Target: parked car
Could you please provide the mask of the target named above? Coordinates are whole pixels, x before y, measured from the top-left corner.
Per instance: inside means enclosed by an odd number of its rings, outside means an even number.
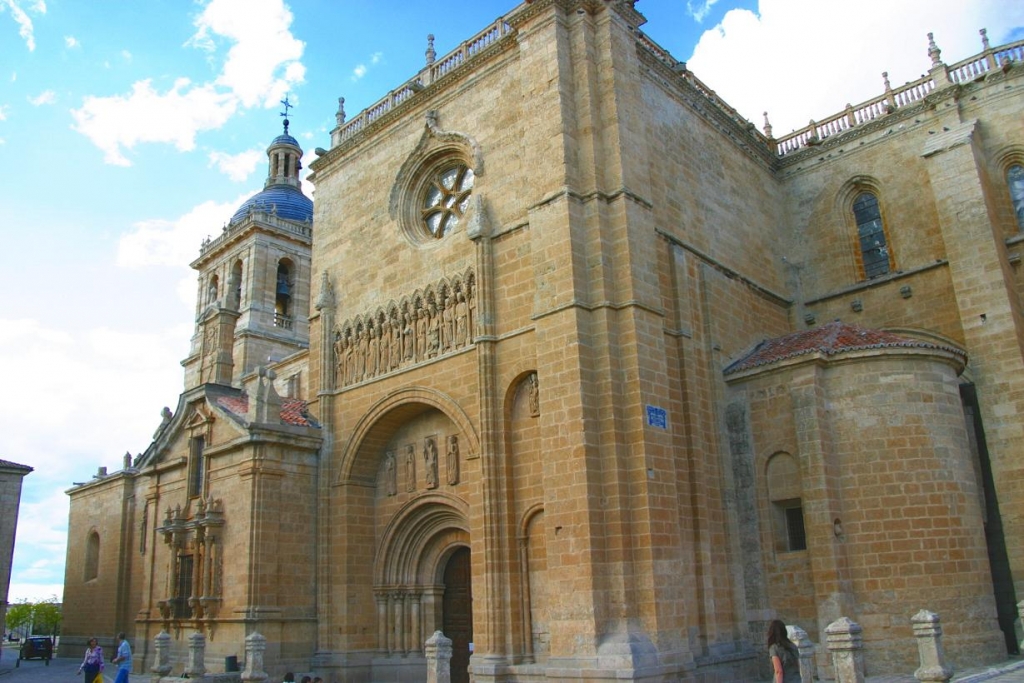
[[[43,659],[48,667],[52,657],[53,645],[50,636],[28,636],[22,643],[20,647],[18,660],[16,663],[16,667],[20,666],[20,660]]]

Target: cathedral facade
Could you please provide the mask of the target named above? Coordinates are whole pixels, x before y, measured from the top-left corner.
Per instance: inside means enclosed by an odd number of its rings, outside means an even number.
[[[219,672],[253,631],[267,637],[266,671],[311,671],[333,681],[425,681],[424,641],[438,629],[453,640],[452,681],[757,680],[766,674],[763,633],[771,618],[800,626],[817,645],[819,674],[829,675],[824,629],[844,615],[862,626],[868,675],[915,670],[917,653],[910,617],[923,608],[941,615],[947,656],[958,667],[996,661],[1015,650],[1016,601],[1024,596],[1024,325],[1020,263],[1024,231],[1024,42],[1001,46],[948,66],[934,42],[921,48],[932,64],[926,77],[780,139],[754,128],[640,29],[645,19],[628,1],[536,0],[522,4],[443,58],[429,48],[423,70],[351,120],[340,105],[329,145],[312,165],[316,204],[298,190],[300,147],[286,131],[268,147],[268,183],[200,253],[195,336],[185,366],[185,390],[143,454],[72,490],[63,642],[75,652],[88,636],[133,632],[139,671],[153,667],[156,634],[171,635],[171,673],[187,668],[190,636],[205,635],[206,670]]]

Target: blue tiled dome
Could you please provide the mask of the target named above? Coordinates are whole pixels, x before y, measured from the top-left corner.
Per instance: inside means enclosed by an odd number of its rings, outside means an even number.
[[[289,185],[274,185],[252,196],[242,204],[232,217],[230,223],[233,224],[243,219],[253,210],[272,213],[276,210],[277,216],[285,219],[302,222],[312,220],[313,212],[313,202],[298,189]]]
[[[300,146],[296,139],[286,133],[276,137],[272,142],[270,146],[274,146],[280,144],[288,144],[296,147],[300,147]]]

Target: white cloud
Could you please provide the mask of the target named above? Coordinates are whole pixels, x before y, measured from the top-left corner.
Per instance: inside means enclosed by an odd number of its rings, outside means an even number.
[[[213,0],[196,20],[197,30],[189,43],[211,50],[219,36],[233,42],[220,75],[217,79],[217,85],[225,87],[241,100],[243,107],[274,106],[288,91],[290,87],[304,79],[304,68],[299,61],[306,45],[294,37],[289,30],[293,17],[287,7],[279,0]],[[278,76],[279,69],[284,73]]]
[[[356,82],[362,79],[369,71],[369,67],[364,63],[360,63],[352,69],[351,81]],[[369,63],[372,66],[379,64],[383,61],[383,53],[378,51],[374,53],[370,56]]]
[[[130,162],[124,155],[122,149],[131,149],[139,142],[155,142],[172,143],[181,151],[194,150],[196,134],[201,131],[219,128],[236,112],[237,100],[229,94],[217,91],[212,85],[193,86],[188,79],[179,78],[171,89],[163,93],[155,91],[149,79],[135,83],[129,97],[86,97],[81,108],[71,112],[75,121],[73,128],[87,136],[94,144],[105,152],[105,162],[116,165],[131,166]]]
[[[136,82],[129,94],[106,97],[86,96],[81,108],[72,111],[76,129],[104,151],[106,163],[124,166],[132,165],[125,152],[141,142],[173,143],[181,152],[194,149],[196,135],[202,131],[220,128],[242,107],[275,106],[294,85],[303,81],[306,69],[299,60],[304,52],[304,43],[294,38],[289,29],[293,17],[281,0],[212,0],[195,21],[196,31],[186,45],[216,54],[221,41],[230,45],[219,74],[213,81],[195,84],[185,77],[178,78],[170,89],[163,91],[154,88],[151,79]]]
[[[65,36],[65,45],[67,49],[72,49],[80,47],[80,42],[73,36]]]
[[[156,219],[135,223],[132,231],[121,238],[118,245],[117,265],[128,268],[139,268],[151,266],[184,267],[198,256],[200,244],[204,238],[217,236],[240,204],[254,193],[250,192],[241,196],[233,202],[221,203],[210,201],[200,204],[176,220],[171,221]],[[194,291],[188,299],[194,299]]]
[[[123,320],[124,330],[104,325],[88,330],[69,332],[35,319],[0,319],[0,356],[20,359],[6,370],[6,377],[19,391],[0,394],[0,429],[5,435],[4,458],[35,468],[24,480],[14,559],[14,577],[9,594],[12,599],[41,599],[62,593],[69,502],[64,492],[75,481],[87,480],[101,463],[113,471],[120,469],[125,450],[142,451],[159,422],[159,407],[173,402],[181,386],[181,369],[177,362],[187,353],[186,336],[179,326],[140,332],[132,329],[132,320]],[[38,373],[38,367],[47,367],[47,373]]]
[[[692,0],[687,0],[687,13],[691,15],[698,23],[702,22],[714,4],[716,4],[717,0],[702,0],[695,2]]]
[[[992,45],[1006,39],[1009,29],[1024,23],[1024,4],[985,0],[964,3],[959,0],[863,0],[855,10],[838,15],[823,11],[819,0],[760,0],[757,15],[747,10],[731,10],[716,27],[704,33],[687,66],[727,102],[759,127],[767,110],[776,138],[842,110],[848,102],[855,105],[884,93],[881,73],[887,70],[893,88],[924,75],[929,69],[927,33],[932,31],[948,65],[982,51],[978,30],[987,26]]]
[[[133,58],[133,57],[132,53],[127,50],[122,50],[121,53],[122,58],[127,62],[131,62]]]
[[[258,149],[253,149],[235,155],[231,155],[223,152],[214,151],[209,154],[209,166],[213,166],[226,175],[233,181],[241,182],[247,179],[257,167],[261,161],[266,159],[266,154]]]
[[[34,28],[33,23],[26,10],[22,9],[17,0],[0,0],[0,12],[6,9],[10,12],[12,19],[19,25],[19,34],[24,40],[29,51],[34,51],[35,47]],[[45,3],[40,0],[29,5],[29,11],[39,14],[46,14],[46,8]]]
[[[0,121],[6,121],[7,115],[8,105],[0,105]]]
[[[56,93],[51,90],[45,90],[37,96],[27,98],[30,104],[37,106],[53,104],[56,102]]]

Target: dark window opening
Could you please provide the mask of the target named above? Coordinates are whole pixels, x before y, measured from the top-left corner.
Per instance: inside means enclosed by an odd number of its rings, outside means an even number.
[[[204,455],[204,437],[200,436],[191,438],[189,463],[188,484],[188,494],[190,498],[202,496],[205,470]]]
[[[1024,166],[1016,163],[1007,170],[1007,183],[1016,219],[1019,230],[1024,230]]]
[[[274,326],[286,329],[291,329],[292,325],[292,320],[290,313],[293,284],[291,280],[289,269],[285,263],[279,263],[277,271],[275,305],[275,309]]]
[[[853,209],[858,231],[858,235],[865,277],[869,279],[887,274],[890,269],[889,251],[887,245],[877,198],[871,192],[863,192],[854,200]]]
[[[788,550],[793,551],[806,550],[807,546],[803,515],[802,510],[802,506],[798,505],[794,507],[789,507],[785,509],[786,526],[788,545]]]
[[[182,555],[178,557],[178,564],[177,581],[175,595],[173,599],[173,613],[176,618],[187,618],[191,615],[188,601],[192,594],[193,569],[194,564],[192,555]]]

